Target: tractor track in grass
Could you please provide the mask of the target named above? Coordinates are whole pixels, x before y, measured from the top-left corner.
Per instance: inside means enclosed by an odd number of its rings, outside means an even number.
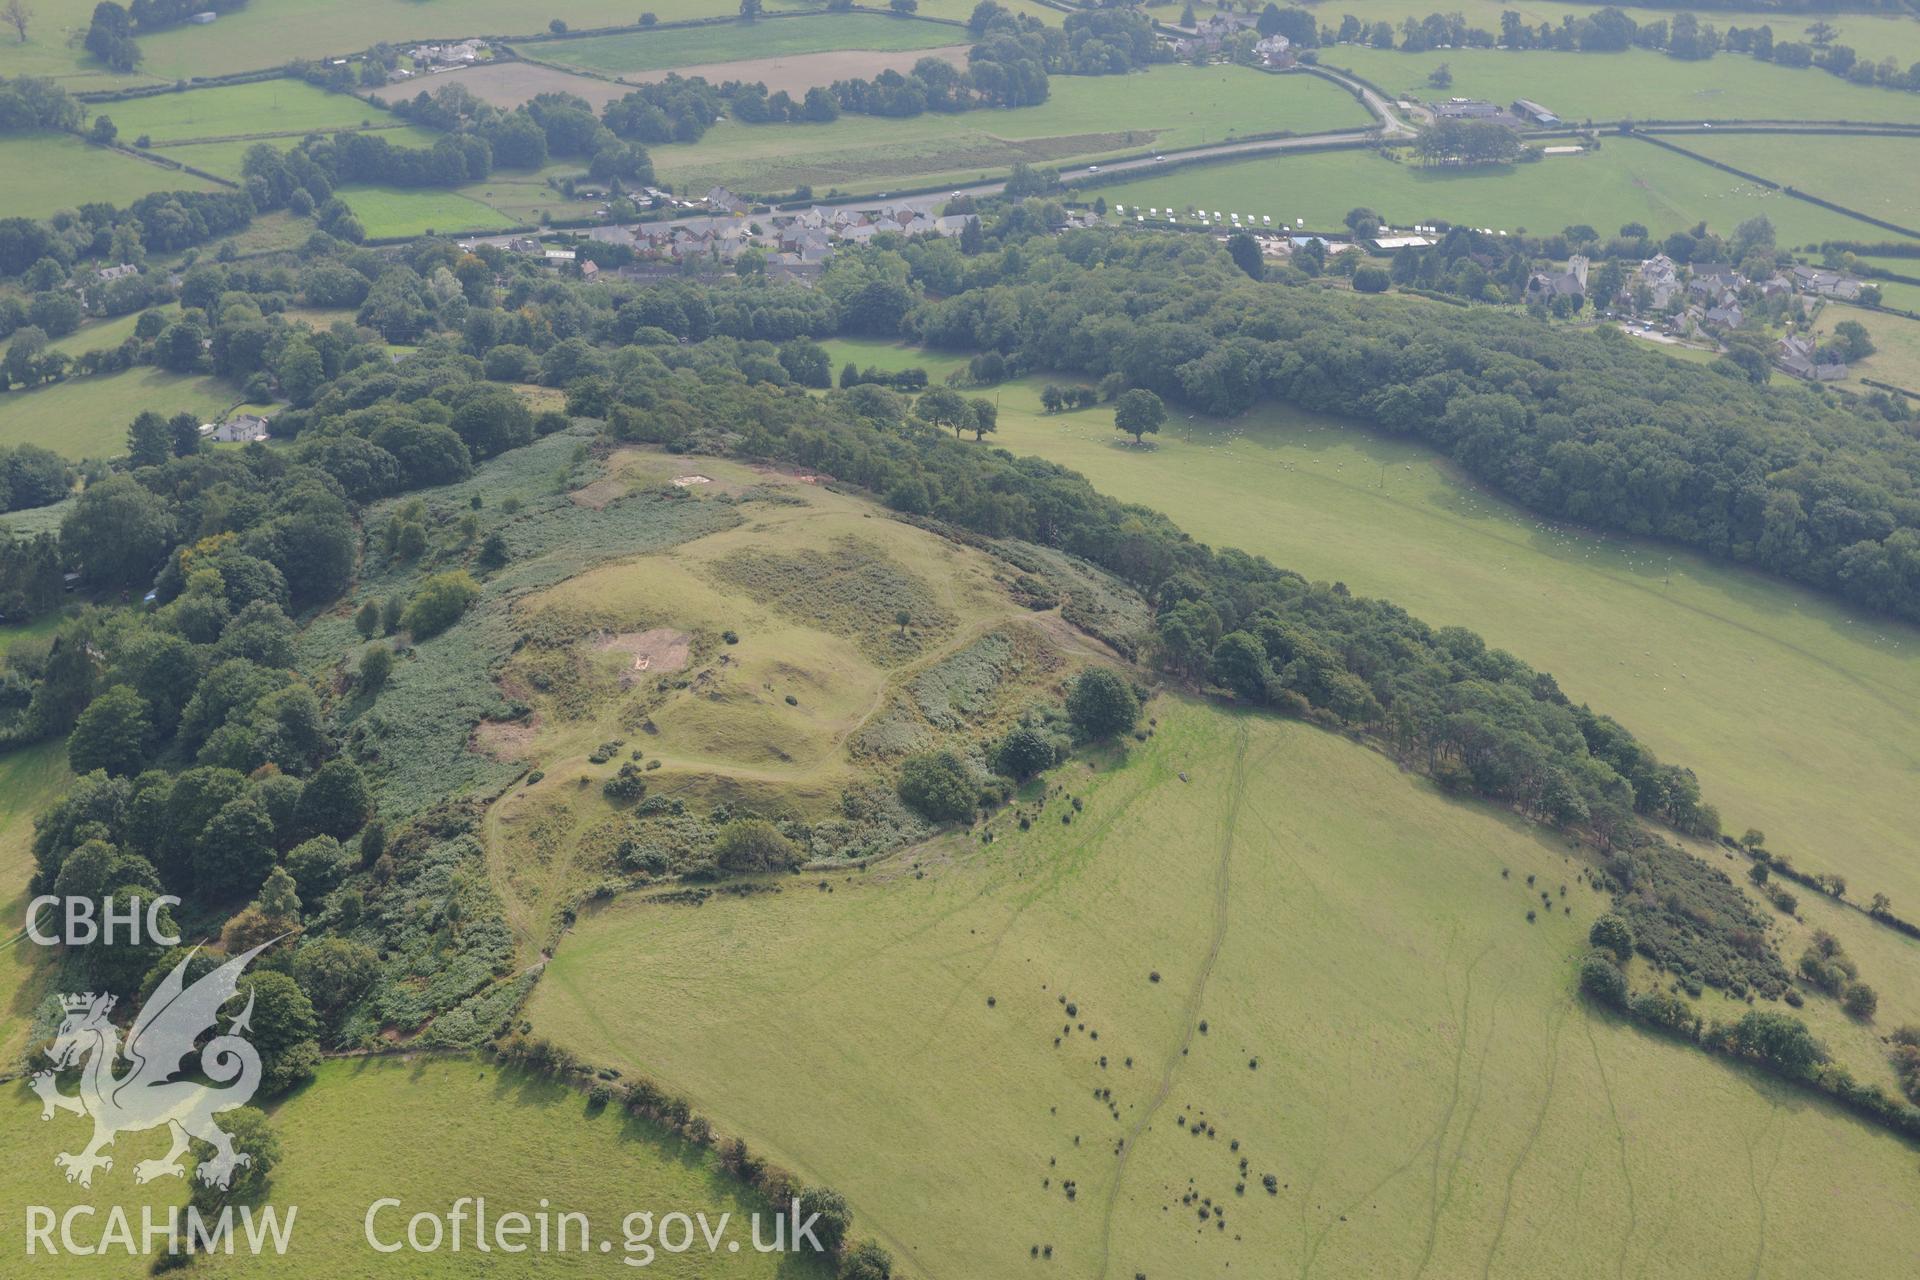
[[[1599,1051],[1591,1020],[1583,1017],[1583,1027],[1594,1061],[1616,1141],[1620,1168],[1626,1198],[1627,1220],[1626,1230],[1621,1234],[1620,1249],[1615,1261],[1615,1280],[1625,1280],[1627,1258],[1638,1227],[1638,1218],[1634,1186],[1627,1154],[1627,1134],[1621,1123],[1609,1077]]]
[[[1559,1064],[1559,1039],[1571,1006],[1563,1004],[1549,1016],[1546,1031],[1547,1060],[1544,1087],[1539,1107],[1525,1140],[1506,1176],[1498,1225],[1489,1247],[1482,1271],[1483,1280],[1491,1280],[1494,1264],[1510,1218],[1515,1187],[1519,1176],[1539,1138],[1554,1097]]]
[[[1128,1163],[1135,1146],[1169,1096],[1175,1071],[1194,1040],[1198,1015],[1213,970],[1223,947],[1229,920],[1231,862],[1236,830],[1245,793],[1248,770],[1248,734],[1244,719],[1236,727],[1233,772],[1219,842],[1219,856],[1215,871],[1214,914],[1208,948],[1182,1007],[1184,1023],[1182,1034],[1165,1059],[1154,1093],[1123,1139],[1101,1216],[1099,1262],[1094,1275],[1105,1278],[1110,1265],[1113,1222]]]

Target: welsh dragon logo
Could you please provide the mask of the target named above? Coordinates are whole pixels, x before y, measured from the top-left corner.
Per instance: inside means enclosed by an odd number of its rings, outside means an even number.
[[[254,1009],[251,992],[243,1010],[199,1050],[199,1074],[212,1083],[175,1079],[200,1037],[214,1028],[220,1008],[236,994],[241,972],[271,941],[235,957],[189,986],[183,980],[193,952],[175,966],[144,1005],[122,1044],[110,1016],[117,998],[109,994],[63,995],[64,1020],[47,1054],[53,1068],[35,1073],[30,1084],[43,1103],[42,1120],[51,1120],[57,1110],[93,1118],[93,1138],[80,1154],[60,1153],[54,1160],[69,1181],[90,1188],[95,1170],[111,1171],[113,1160],[102,1152],[120,1133],[168,1127],[172,1146],[162,1159],[139,1161],[133,1170],[139,1184],[164,1176],[185,1177],[181,1160],[194,1138],[214,1147],[215,1157],[200,1164],[196,1175],[209,1186],[227,1189],[236,1169],[251,1163],[251,1155],[234,1150],[232,1138],[215,1123],[215,1115],[247,1104],[260,1084],[261,1064],[257,1050],[244,1038]],[[56,1072],[80,1068],[78,1095],[59,1093]],[[130,1067],[116,1076],[114,1066],[123,1057]]]

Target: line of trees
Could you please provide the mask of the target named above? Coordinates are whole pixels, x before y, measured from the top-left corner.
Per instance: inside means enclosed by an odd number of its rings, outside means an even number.
[[[1536,511],[1599,528],[1663,538],[1770,571],[1906,619],[1920,619],[1920,438],[1865,405],[1831,404],[1799,389],[1772,389],[1633,349],[1617,332],[1549,329],[1526,317],[1479,310],[1452,311],[1438,324],[1427,304],[1255,286],[1214,247],[1177,238],[1071,237],[1019,242],[1019,256],[1047,255],[1052,286],[1042,293],[1006,281],[919,303],[905,321],[904,332],[936,347],[998,350],[1020,369],[1074,370],[1097,381],[1110,373],[1211,414],[1236,414],[1267,397],[1348,416],[1431,443],[1479,479]]]
[[[1751,27],[1728,26],[1724,32],[1683,8],[1671,18],[1640,23],[1618,8],[1610,6],[1589,13],[1563,15],[1558,25],[1546,22],[1531,27],[1516,10],[1502,11],[1499,33],[1468,25],[1461,13],[1432,13],[1421,19],[1406,17],[1397,30],[1384,20],[1370,23],[1346,14],[1338,27],[1321,28],[1321,43],[1345,42],[1410,52],[1452,48],[1613,52],[1636,48],[1662,51],[1682,60],[1704,60],[1724,49],[1790,68],[1816,67],[1859,84],[1920,92],[1920,61],[1903,68],[1891,55],[1874,62],[1836,39],[1841,32],[1822,18],[1806,26],[1802,40],[1778,39],[1770,24]],[[1717,7],[1780,12],[1833,13],[1835,7],[1815,4],[1748,4],[1743,1]],[[1870,3],[1844,5],[1848,9],[1872,8]]]

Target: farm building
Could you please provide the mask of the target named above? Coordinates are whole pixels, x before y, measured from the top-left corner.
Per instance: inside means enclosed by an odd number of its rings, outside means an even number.
[[[218,16],[217,12],[211,11],[203,11],[191,15],[188,20],[191,24],[204,25],[211,24],[217,20]]]
[[[1553,125],[1560,122],[1560,118],[1548,108],[1536,102],[1525,99],[1516,99],[1511,105],[1510,109],[1513,114],[1521,119],[1537,125]]]
[[[1807,336],[1789,336],[1779,341],[1774,363],[1789,375],[1809,381],[1835,381],[1846,378],[1848,369],[1844,362],[1822,361],[1814,339]]]
[[[1444,102],[1436,104],[1434,108],[1435,114],[1443,118],[1454,119],[1492,119],[1501,115],[1501,108],[1493,102],[1476,99],[1453,97]]]

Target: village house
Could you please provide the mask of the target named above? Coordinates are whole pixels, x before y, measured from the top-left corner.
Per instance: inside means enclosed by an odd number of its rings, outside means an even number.
[[[1810,335],[1791,335],[1779,341],[1773,362],[1784,372],[1807,381],[1835,381],[1846,378],[1849,369],[1844,362],[1822,360],[1815,341]]]
[[[1828,270],[1796,264],[1789,273],[1795,284],[1802,291],[1846,301],[1857,301],[1864,284],[1859,279]]]
[[[138,265],[122,263],[116,265],[100,268],[95,271],[96,279],[103,283],[108,283],[133,276],[139,273]]]
[[[1652,310],[1665,311],[1682,292],[1677,265],[1663,253],[1643,261],[1635,273],[1635,283],[1645,286],[1649,293]]]
[[[1254,45],[1254,54],[1259,58],[1261,66],[1270,69],[1281,69],[1294,66],[1296,61],[1295,57],[1291,50],[1291,42],[1287,37],[1276,34],[1263,38]]]

